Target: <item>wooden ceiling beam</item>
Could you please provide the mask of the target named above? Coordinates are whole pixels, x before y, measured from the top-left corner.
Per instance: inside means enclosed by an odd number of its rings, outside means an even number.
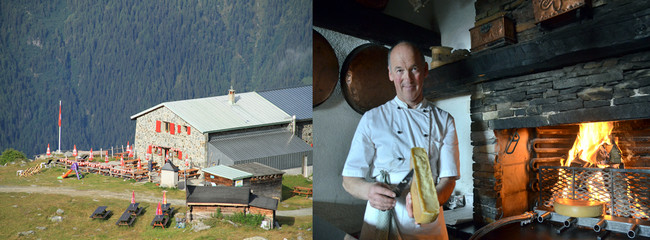
[[[394,17],[384,14],[380,11],[362,7],[354,1],[350,0],[313,0],[314,26],[334,31],[366,40],[374,43],[391,46],[400,41],[405,40],[413,43],[427,56],[431,56],[430,46],[440,46],[440,34]]]

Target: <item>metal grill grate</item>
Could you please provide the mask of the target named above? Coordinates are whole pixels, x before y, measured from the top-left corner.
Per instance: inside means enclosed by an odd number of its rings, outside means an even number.
[[[579,168],[575,167],[541,166],[539,170],[540,203],[547,207],[552,207],[556,198],[565,198],[583,200],[592,200],[601,201],[606,203],[606,213],[613,216],[634,218],[641,219],[648,219],[650,214],[650,170],[646,169]]]

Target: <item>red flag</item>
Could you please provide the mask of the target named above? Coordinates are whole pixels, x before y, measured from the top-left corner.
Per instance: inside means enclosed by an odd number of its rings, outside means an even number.
[[[131,202],[133,204],[135,204],[135,196],[134,191],[132,191],[132,195]]]
[[[61,103],[60,101],[59,112],[58,126],[61,127]]]

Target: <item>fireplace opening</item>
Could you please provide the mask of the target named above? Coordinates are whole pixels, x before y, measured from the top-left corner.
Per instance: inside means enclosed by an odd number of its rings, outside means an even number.
[[[498,204],[502,215],[497,218],[519,215],[532,210],[537,216],[539,222],[551,220],[565,224],[607,229],[609,231],[625,232],[633,227],[646,229],[650,215],[650,119],[600,122],[593,122],[526,128],[495,130],[497,155],[495,159],[495,176]],[[610,221],[610,229],[603,225],[599,220]],[[641,236],[650,235],[643,230]],[[628,234],[640,234],[633,231]],[[623,224],[618,226],[615,222]]]

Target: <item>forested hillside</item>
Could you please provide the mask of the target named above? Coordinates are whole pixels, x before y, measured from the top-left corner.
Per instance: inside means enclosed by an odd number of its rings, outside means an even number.
[[[130,116],[162,102],[227,94],[227,90],[231,85],[239,92],[258,91],[311,84],[311,37],[312,31],[311,2],[300,0],[276,1],[184,0],[126,1],[110,0],[98,1],[76,0],[2,0],[0,6],[0,151],[9,147],[25,152],[29,158],[38,153],[44,153],[48,143],[54,151],[57,147],[59,99],[62,103],[62,149],[72,149],[74,144],[83,149],[121,145],[134,140],[135,122],[130,120]]]

